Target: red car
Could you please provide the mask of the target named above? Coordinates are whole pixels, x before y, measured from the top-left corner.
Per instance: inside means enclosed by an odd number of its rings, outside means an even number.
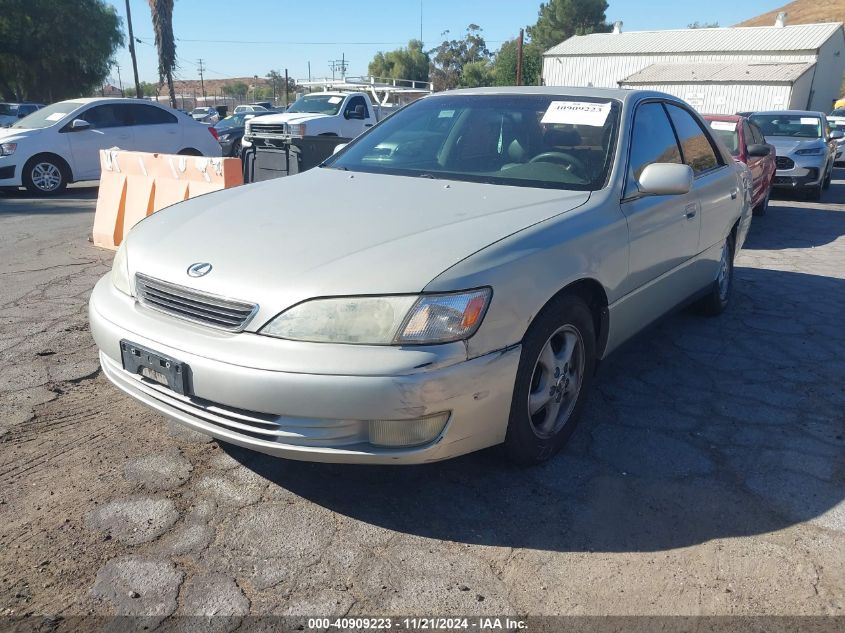
[[[760,129],[746,117],[738,115],[704,115],[704,119],[708,122],[715,135],[726,145],[735,159],[748,165],[753,177],[753,195],[754,215],[764,215],[768,207],[772,182],[776,171],[776,154],[774,146],[767,144]]]

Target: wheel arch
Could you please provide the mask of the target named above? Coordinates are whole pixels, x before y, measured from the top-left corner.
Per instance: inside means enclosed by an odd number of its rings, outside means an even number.
[[[39,152],[31,156],[24,164],[21,178],[23,183],[24,171],[28,170],[32,162],[38,159],[47,158],[54,160],[63,171],[69,184],[75,182],[72,168],[67,160],[60,155],[53,152],[46,151],[44,152]]]
[[[533,318],[531,323],[551,304],[563,295],[573,295],[582,299],[589,308],[593,318],[596,336],[596,352],[597,358],[602,358],[607,344],[609,329],[609,320],[608,297],[603,285],[596,279],[589,277],[584,277],[566,285],[549,298]]]

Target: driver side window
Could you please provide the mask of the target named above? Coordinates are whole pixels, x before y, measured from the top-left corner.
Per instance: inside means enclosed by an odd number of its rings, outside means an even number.
[[[347,104],[345,113],[354,113],[358,108],[362,113],[364,118],[369,118],[369,113],[364,98],[360,96],[356,96],[351,98]]]

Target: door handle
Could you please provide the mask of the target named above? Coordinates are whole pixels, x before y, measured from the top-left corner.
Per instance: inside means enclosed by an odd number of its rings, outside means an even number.
[[[692,219],[696,216],[698,208],[697,203],[689,203],[685,208],[685,212],[684,217],[687,219]]]
[[[733,199],[734,201],[737,197],[738,192],[737,189],[732,189],[730,193],[732,201]]]

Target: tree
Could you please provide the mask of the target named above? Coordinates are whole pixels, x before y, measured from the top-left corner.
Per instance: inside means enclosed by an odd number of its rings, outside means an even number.
[[[500,86],[510,86],[516,84],[517,49],[517,40],[513,39],[503,43],[496,55],[493,66],[494,84]],[[523,46],[523,58],[522,73],[524,85],[537,85],[542,72],[542,55],[543,49],[534,42],[529,42]]]
[[[173,79],[173,73],[176,67],[176,48],[172,25],[172,17],[174,0],[149,0],[155,37],[155,41],[158,52],[158,63],[159,77],[162,84],[166,79],[170,100],[171,108],[177,108]]]
[[[419,40],[411,39],[406,47],[397,49],[386,53],[378,52],[368,66],[368,74],[373,76],[397,79],[407,79],[417,81],[429,81],[429,66],[431,61],[428,53],[423,50],[423,43]]]
[[[0,95],[5,100],[51,102],[84,95],[101,86],[109,73],[111,57],[124,40],[120,19],[113,8],[101,0],[0,0]]]
[[[223,94],[227,96],[241,98],[245,98],[249,90],[249,86],[243,82],[237,82],[223,85],[222,90]]]
[[[156,84],[149,82],[141,81],[140,84],[142,94],[140,95],[144,97],[158,96],[160,87]],[[136,97],[135,86],[130,86],[125,90],[127,97]]]
[[[474,83],[478,81],[487,82],[474,85],[491,85],[493,77],[492,72],[482,72],[482,67],[476,63],[481,62],[489,66],[492,56],[481,33],[482,29],[477,25],[471,24],[467,27],[466,36],[462,39],[444,40],[439,46],[431,51],[430,79],[434,85],[434,90],[444,90],[467,85],[464,81],[464,68],[470,64],[474,64],[469,70],[470,74],[466,79]],[[443,35],[449,35],[447,30]]]
[[[688,24],[687,28],[691,29],[708,28],[719,28],[719,22],[706,22],[700,23],[699,21],[695,21],[695,22]]]
[[[604,0],[551,0],[540,5],[537,23],[527,28],[528,34],[532,42],[544,51],[575,35],[606,32],[611,31],[611,25],[607,24],[605,13],[609,4]]]

